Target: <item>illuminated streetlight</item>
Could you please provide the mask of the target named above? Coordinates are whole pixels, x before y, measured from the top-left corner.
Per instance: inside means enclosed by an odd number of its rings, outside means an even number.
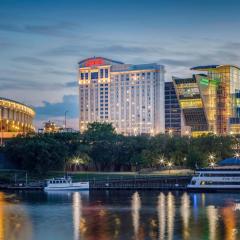
[[[215,159],[215,155],[214,154],[210,154],[209,156],[209,160],[213,161]]]
[[[170,175],[170,171],[173,165],[173,163],[169,161],[167,164],[167,165],[169,169],[169,173]]]
[[[164,155],[161,155],[159,159],[158,160],[158,161],[160,165],[164,165],[165,164],[165,160]]]
[[[211,166],[213,168],[216,164],[213,162],[211,162],[210,164],[210,168]]]
[[[167,167],[172,167],[173,164],[170,162],[169,161],[167,165],[169,166]]]
[[[240,155],[237,151],[234,155],[235,158],[239,158],[240,156]]]

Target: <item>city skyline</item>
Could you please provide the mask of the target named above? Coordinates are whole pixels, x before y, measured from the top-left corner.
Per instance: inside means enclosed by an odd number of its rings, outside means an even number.
[[[0,44],[1,48],[0,69],[1,73],[0,80],[0,96],[23,102],[34,107],[37,113],[35,122],[38,128],[41,121],[52,120],[64,121],[64,111],[68,110],[68,124],[77,129],[78,123],[78,104],[77,65],[78,61],[85,58],[95,56],[101,56],[133,64],[155,62],[166,66],[166,81],[171,80],[171,76],[185,77],[191,74],[189,68],[196,65],[219,64],[233,64],[240,65],[240,58],[237,51],[240,47],[239,34],[238,30],[240,24],[238,10],[239,3],[233,0],[228,2],[222,1],[176,1],[123,1],[119,2],[107,1],[92,1],[88,3],[84,1],[43,1],[39,2],[27,0],[19,2],[2,0],[0,4]]]

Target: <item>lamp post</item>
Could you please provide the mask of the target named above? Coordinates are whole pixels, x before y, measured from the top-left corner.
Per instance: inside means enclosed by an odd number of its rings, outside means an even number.
[[[65,129],[66,131],[67,123],[67,115],[68,111],[66,109],[64,116],[65,116],[64,123]]]
[[[214,154],[210,154],[208,158],[209,160],[209,164],[211,168],[212,166],[212,169],[215,165],[215,155]]]
[[[168,165],[169,170],[169,174],[170,174],[171,166],[172,168],[173,164],[172,162],[168,162],[167,167]]]
[[[234,155],[234,156],[237,160],[240,156],[240,155],[237,151]]]
[[[160,156],[159,160],[158,158],[158,162],[160,166],[160,169],[162,165],[163,167],[165,163],[165,159],[163,154],[162,156]]]

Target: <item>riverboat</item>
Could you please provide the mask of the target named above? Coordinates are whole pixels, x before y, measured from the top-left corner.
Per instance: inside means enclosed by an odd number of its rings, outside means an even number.
[[[44,188],[45,191],[53,191],[70,190],[89,190],[89,182],[73,182],[71,178],[72,177],[65,177],[61,178],[57,178],[49,179],[48,178],[46,186]]]
[[[207,168],[205,169],[201,169],[197,170],[195,175],[192,178],[190,184],[186,185],[189,190],[193,190],[214,191],[240,191],[240,168]]]

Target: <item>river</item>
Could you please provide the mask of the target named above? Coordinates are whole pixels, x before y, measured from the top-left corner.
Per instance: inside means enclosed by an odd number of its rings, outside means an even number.
[[[170,240],[174,239],[193,240],[205,239],[216,240],[240,240],[240,194],[220,193],[195,193],[173,192],[147,191],[101,191],[79,192],[61,192],[47,193],[34,191],[36,192],[0,192],[0,240],[118,240]]]

